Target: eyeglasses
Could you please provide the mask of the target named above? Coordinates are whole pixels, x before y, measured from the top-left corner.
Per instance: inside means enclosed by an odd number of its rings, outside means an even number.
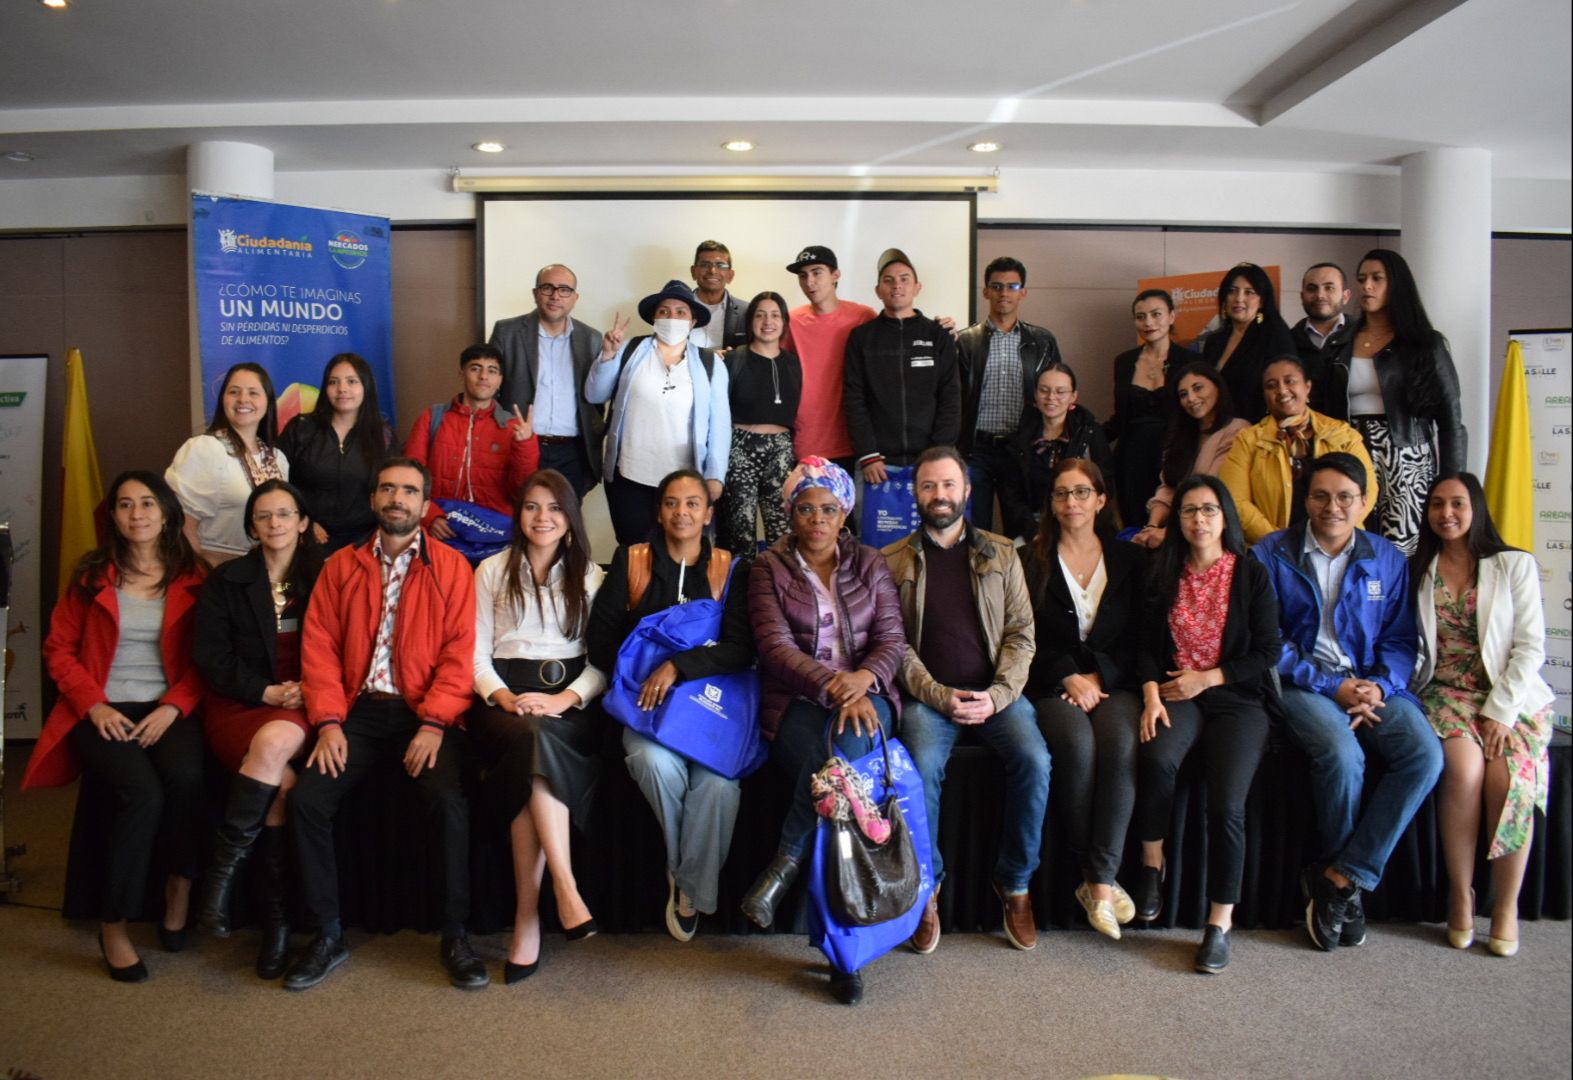
[[[1207,503],[1181,506],[1179,513],[1182,518],[1194,518],[1198,515],[1205,519],[1210,520],[1217,517],[1221,512],[1221,508],[1218,504]]]
[[[841,509],[838,503],[821,504],[799,503],[793,507],[794,515],[805,522],[810,521],[817,516],[827,520],[832,519],[841,513]]]
[[[1040,396],[1053,399],[1062,399],[1068,397],[1076,392],[1074,388],[1062,388],[1040,389],[1037,392]]]
[[[1024,289],[1024,283],[1018,282],[1008,282],[990,281],[984,287],[989,291],[998,293],[1005,292],[1015,293]]]
[[[576,295],[576,287],[568,285],[558,285],[544,284],[536,286],[534,291],[539,294],[545,296],[555,295],[556,297],[565,299]]]
[[[731,263],[726,261],[700,261],[695,264],[700,270],[714,270],[725,271],[731,269]]]
[[[1083,485],[1072,488],[1055,488],[1052,492],[1052,499],[1057,502],[1064,502],[1072,499],[1078,502],[1084,502],[1090,500],[1096,493],[1092,487]]]
[[[300,516],[300,511],[291,509],[275,511],[257,511],[252,516],[252,522],[261,525],[267,525],[275,519],[283,523],[288,523]]]
[[[1307,501],[1316,506],[1325,507],[1331,502],[1341,509],[1346,509],[1354,505],[1361,496],[1357,492],[1343,491],[1332,493],[1319,490],[1308,494]]]

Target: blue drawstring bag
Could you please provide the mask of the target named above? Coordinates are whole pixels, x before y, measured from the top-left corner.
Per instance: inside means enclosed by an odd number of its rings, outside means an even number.
[[[820,949],[838,972],[851,974],[911,938],[916,931],[934,886],[930,841],[930,826],[927,820],[922,779],[906,748],[896,738],[881,735],[881,746],[850,762],[852,768],[870,778],[874,800],[883,803],[893,792],[898,799],[920,868],[921,881],[914,904],[907,912],[888,921],[869,925],[845,925],[838,917],[827,887],[827,873],[834,865],[834,832],[829,823],[821,819],[816,829],[807,882],[809,942]]]
[[[703,599],[676,605],[644,617],[620,647],[609,686],[602,699],[605,711],[621,724],[729,779],[739,779],[758,769],[769,753],[758,726],[760,691],[758,672],[754,669],[678,682],[671,687],[663,703],[652,710],[641,710],[637,705],[642,684],[659,665],[676,654],[714,641],[720,637],[726,590],[721,600]]]
[[[887,480],[879,484],[863,484],[859,541],[877,549],[907,537],[921,526],[914,490],[916,467],[886,467]],[[972,509],[970,495],[965,512],[970,520]]]
[[[473,565],[507,548],[511,536],[512,522],[509,514],[499,512],[472,502],[454,499],[437,499],[433,500],[443,512],[447,523],[454,534],[452,538],[443,542],[461,553]]]

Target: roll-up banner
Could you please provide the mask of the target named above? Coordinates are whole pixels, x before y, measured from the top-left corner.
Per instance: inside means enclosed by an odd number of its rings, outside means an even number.
[[[1138,279],[1137,290],[1162,289],[1170,294],[1174,303],[1175,321],[1172,331],[1174,340],[1189,347],[1219,316],[1218,285],[1228,268],[1221,268],[1215,271]],[[1280,281],[1281,269],[1276,264],[1261,267],[1270,280],[1281,306],[1283,295]]]
[[[233,364],[251,360],[269,372],[278,396],[280,429],[299,413],[313,410],[325,362],[337,353],[356,352],[370,363],[385,418],[395,421],[391,364],[390,221],[381,217],[200,192],[192,192],[192,240],[205,415],[210,416],[222,376]]]
[[[46,380],[49,358],[45,355],[0,356],[0,522],[9,523],[14,562],[11,568],[8,616],[5,627],[3,695],[5,739],[37,739],[42,726],[42,629],[40,592],[42,541],[42,494]]]
[[[1573,571],[1573,391],[1573,329],[1510,331],[1510,338],[1521,345],[1529,402],[1534,493],[1535,556],[1539,565],[1546,626],[1546,660],[1542,675],[1556,693],[1556,724],[1567,730],[1573,710]]]

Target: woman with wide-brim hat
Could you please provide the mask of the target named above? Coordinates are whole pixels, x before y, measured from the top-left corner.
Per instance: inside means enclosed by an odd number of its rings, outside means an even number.
[[[686,285],[675,279],[639,302],[638,315],[654,328],[654,334],[636,337],[624,344],[628,321],[617,315],[603,338],[602,351],[587,380],[584,394],[591,403],[611,402],[604,462],[607,501],[617,542],[622,545],[645,541],[656,518],[658,485],[663,477],[683,469],[694,469],[703,476],[713,502],[722,493],[730,451],[731,427],[727,369],[711,352],[689,342],[689,331],[707,325],[711,314]]]

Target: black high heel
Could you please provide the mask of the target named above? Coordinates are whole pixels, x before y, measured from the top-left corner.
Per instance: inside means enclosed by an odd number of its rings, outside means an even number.
[[[158,938],[165,952],[178,953],[184,950],[187,944],[188,925],[177,929],[172,929],[165,927],[161,924],[158,929]]]
[[[504,969],[504,977],[505,985],[513,985],[535,974],[539,967],[539,960],[526,964],[517,964],[505,960]]]
[[[97,939],[103,961],[110,977],[113,981],[125,983],[139,983],[147,981],[149,973],[145,964],[140,958],[133,964],[121,967],[116,967],[109,962],[105,948],[102,930],[100,930]]]
[[[564,927],[564,935],[567,941],[572,942],[582,940],[593,936],[599,931],[595,919],[592,917],[572,928]]]

